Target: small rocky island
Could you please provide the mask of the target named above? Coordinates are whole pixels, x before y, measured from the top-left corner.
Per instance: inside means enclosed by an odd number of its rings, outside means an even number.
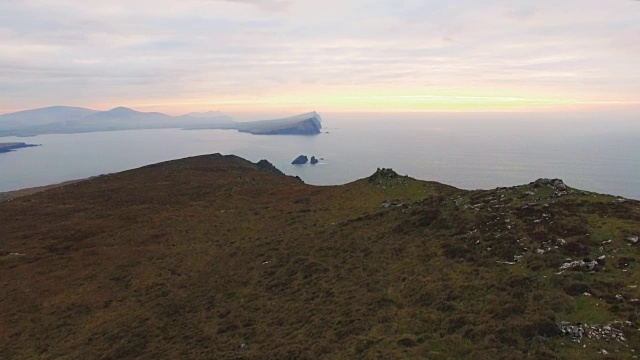
[[[40,146],[42,145],[30,144],[28,144],[20,142],[16,142],[14,143],[0,143],[0,153],[5,153],[12,152],[19,149],[24,148]]]
[[[293,165],[303,165],[307,163],[308,163],[309,160],[307,156],[305,155],[300,155],[294,160],[292,162]]]
[[[319,161],[315,156],[311,156],[311,157],[310,161],[309,158],[305,155],[301,155],[292,161],[293,166],[294,165],[303,165],[309,163],[313,165],[317,164]]]

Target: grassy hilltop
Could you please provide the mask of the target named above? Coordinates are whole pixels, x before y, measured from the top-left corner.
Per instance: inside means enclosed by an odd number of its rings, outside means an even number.
[[[0,359],[124,359],[128,358],[283,359],[431,358],[520,359],[630,359],[640,352],[639,288],[640,202],[575,190],[557,180],[539,180],[528,185],[484,191],[467,191],[436,183],[420,181],[381,168],[369,178],[341,186],[317,187],[283,175],[264,161],[256,165],[235,156],[210,155],[172,161],[55,188],[0,203]]]

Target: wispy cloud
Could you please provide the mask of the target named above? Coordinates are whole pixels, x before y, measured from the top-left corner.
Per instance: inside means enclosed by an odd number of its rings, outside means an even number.
[[[349,109],[368,106],[367,96],[385,96],[393,106],[404,106],[412,95],[411,104],[422,101],[422,110],[429,110],[434,103],[468,103],[471,98],[494,98],[485,105],[501,107],[505,99],[543,99],[548,103],[624,103],[640,101],[640,68],[636,65],[640,52],[640,3],[635,1],[604,2],[592,0],[545,1],[465,0],[450,2],[431,0],[384,1],[350,0],[186,0],[179,2],[164,0],[116,0],[98,3],[75,0],[44,0],[35,2],[11,1],[0,2],[0,112],[55,103],[94,106],[161,104],[199,104],[197,110],[227,104],[252,110],[272,104],[281,108],[321,104]],[[517,101],[524,106],[535,106],[539,101]],[[178,106],[167,105],[167,110],[179,111]]]
[[[243,4],[254,6],[256,6],[261,9],[277,11],[283,10],[287,8],[292,4],[292,0],[212,0],[214,1],[218,1],[234,3]]]

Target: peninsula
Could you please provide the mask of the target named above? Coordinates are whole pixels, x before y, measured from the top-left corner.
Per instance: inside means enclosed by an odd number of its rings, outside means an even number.
[[[322,120],[320,115],[316,111],[308,113],[280,119],[269,120],[250,122],[238,123],[237,128],[240,132],[244,132],[261,135],[315,135],[320,134],[322,126],[321,122]]]
[[[39,145],[32,144],[28,144],[21,142],[14,142],[12,143],[0,143],[0,153],[6,153],[15,151],[19,149],[31,147],[41,146]]]

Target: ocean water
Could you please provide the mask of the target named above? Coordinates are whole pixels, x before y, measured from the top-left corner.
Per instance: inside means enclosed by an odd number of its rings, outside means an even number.
[[[267,159],[286,174],[299,176],[307,183],[318,185],[344,184],[370,175],[379,167],[387,167],[419,179],[436,181],[467,189],[483,189],[524,184],[541,177],[562,178],[570,187],[640,199],[640,126],[633,119],[604,121],[596,116],[577,115],[572,117],[528,114],[443,115],[345,114],[324,114],[324,133],[317,136],[257,136],[229,130],[206,130],[188,131],[176,129],[124,131],[61,135],[45,135],[28,138],[4,137],[0,142],[24,142],[44,145],[0,155],[0,192],[55,183],[125,170],[163,161],[210,153],[234,154],[252,161]],[[301,154],[323,158],[318,165],[293,166],[290,161]]]

